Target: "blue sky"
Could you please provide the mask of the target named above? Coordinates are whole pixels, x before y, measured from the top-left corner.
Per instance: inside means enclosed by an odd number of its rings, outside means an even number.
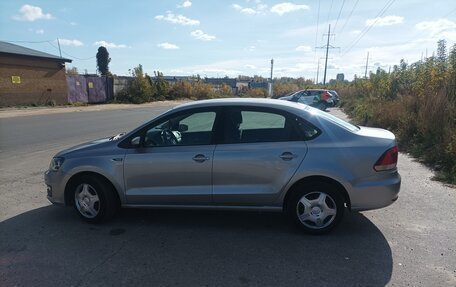
[[[215,77],[246,75],[261,75],[269,78],[270,59],[274,57],[274,76],[304,77],[310,79],[316,79],[318,63],[320,61],[319,81],[323,78],[324,49],[315,49],[326,44],[325,34],[330,24],[335,35],[330,38],[330,45],[340,48],[330,50],[328,65],[328,78],[335,78],[336,73],[344,73],[349,80],[354,74],[363,75],[366,57],[369,51],[369,70],[375,71],[378,66],[386,69],[404,59],[410,63],[420,60],[426,53],[430,56],[436,48],[437,39],[446,39],[449,47],[456,43],[456,0],[433,1],[413,0],[323,0],[289,1],[244,0],[114,1],[19,1],[1,0],[0,5],[0,41],[17,41],[16,44],[58,55],[56,38],[60,39],[62,56],[74,60],[69,66],[76,66],[80,72],[94,73],[96,69],[95,55],[99,45],[106,46],[112,59],[110,66],[112,72],[119,75],[127,75],[129,69],[141,64],[150,75],[157,69],[167,75],[196,75]]]

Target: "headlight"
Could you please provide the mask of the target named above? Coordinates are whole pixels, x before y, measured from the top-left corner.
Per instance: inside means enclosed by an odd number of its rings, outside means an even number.
[[[54,157],[51,161],[49,168],[49,169],[53,171],[57,171],[60,168],[64,161],[64,158],[60,157]]]

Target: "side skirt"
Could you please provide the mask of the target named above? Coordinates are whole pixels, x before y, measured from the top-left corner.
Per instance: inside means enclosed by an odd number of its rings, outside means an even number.
[[[123,204],[121,208],[137,208],[160,209],[170,209],[203,210],[232,210],[255,211],[281,212],[284,209],[280,206],[233,206],[211,205],[155,205],[151,204],[146,205],[146,204],[142,205],[132,204]]]

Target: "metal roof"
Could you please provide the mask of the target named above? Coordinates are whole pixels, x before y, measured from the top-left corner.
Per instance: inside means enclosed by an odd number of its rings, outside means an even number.
[[[28,48],[6,42],[0,41],[0,53],[12,54],[17,55],[33,57],[44,58],[58,61],[63,62],[72,62],[72,60],[66,58],[62,58],[58,56],[46,53]]]

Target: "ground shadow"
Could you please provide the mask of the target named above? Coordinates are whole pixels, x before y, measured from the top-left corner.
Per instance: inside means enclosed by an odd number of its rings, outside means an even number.
[[[66,208],[48,206],[24,213],[0,223],[0,286],[24,285],[29,286],[117,286],[121,285],[140,286],[360,286],[384,286],[389,282],[392,272],[392,256],[390,246],[378,228],[360,213],[346,213],[341,225],[328,236],[311,236],[301,233],[281,213],[209,211],[139,210],[125,210],[113,221],[104,225],[92,225],[81,222],[73,211]]]

